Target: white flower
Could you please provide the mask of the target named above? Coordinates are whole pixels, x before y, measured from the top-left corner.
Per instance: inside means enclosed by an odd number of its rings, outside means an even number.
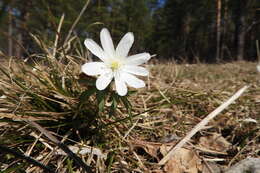
[[[121,96],[127,95],[127,85],[134,88],[140,88],[145,87],[145,83],[133,75],[146,76],[150,73],[144,67],[138,66],[148,61],[151,57],[149,53],[142,53],[130,56],[127,55],[134,41],[133,33],[127,33],[121,40],[115,50],[112,39],[109,32],[106,28],[103,28],[100,33],[100,37],[102,48],[95,42],[91,39],[86,39],[84,43],[85,45],[93,54],[99,58],[103,62],[94,62],[86,63],[82,66],[82,70],[85,74],[93,76],[100,75],[96,81],[96,86],[98,90],[104,90],[110,83],[114,78],[117,93]]]

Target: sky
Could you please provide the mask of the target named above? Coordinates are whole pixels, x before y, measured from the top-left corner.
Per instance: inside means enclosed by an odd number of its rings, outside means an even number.
[[[159,0],[159,6],[163,6],[166,0]]]

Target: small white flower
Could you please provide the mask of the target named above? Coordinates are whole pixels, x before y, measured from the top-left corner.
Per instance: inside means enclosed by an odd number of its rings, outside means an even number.
[[[140,65],[147,62],[151,57],[149,53],[142,53],[130,56],[127,55],[134,41],[133,33],[129,32],[123,37],[115,49],[113,43],[112,39],[109,32],[106,28],[103,28],[100,33],[100,37],[102,48],[95,42],[91,39],[86,39],[84,43],[87,48],[96,56],[103,62],[94,62],[86,63],[82,66],[82,70],[85,74],[93,76],[100,75],[96,81],[96,86],[98,90],[104,90],[110,83],[114,78],[117,93],[121,96],[127,95],[127,85],[134,88],[140,88],[145,87],[144,81],[137,78],[133,75],[146,76],[149,74],[148,70],[143,67],[139,66]]]

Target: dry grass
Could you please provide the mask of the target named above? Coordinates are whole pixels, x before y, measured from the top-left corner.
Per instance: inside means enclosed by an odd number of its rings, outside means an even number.
[[[249,156],[260,158],[260,75],[256,71],[256,64],[248,62],[238,62],[223,64],[182,64],[168,63],[152,65],[147,65],[151,72],[150,78],[145,78],[148,85],[146,88],[131,93],[129,97],[131,105],[126,98],[118,98],[110,87],[105,93],[96,90],[94,84],[95,80],[80,73],[80,67],[86,60],[86,53],[77,37],[71,34],[81,16],[86,9],[88,0],[85,5],[70,30],[65,40],[60,33],[65,16],[61,17],[54,40],[47,40],[54,45],[47,45],[40,39],[32,34],[32,36],[41,49],[43,53],[31,55],[28,62],[24,62],[18,59],[6,56],[0,51],[0,172],[7,173],[11,172],[20,173],[56,172],[61,173],[83,172],[91,167],[94,172],[152,172],[156,173],[171,172],[179,166],[184,167],[186,162],[201,172],[206,172],[196,164],[199,160],[209,173],[213,166],[221,168],[225,168]],[[189,141],[175,157],[181,157],[182,160],[174,158],[165,165],[157,164],[167,153],[169,149],[189,133],[192,128],[224,101],[245,85],[251,85],[245,94],[208,124],[207,128],[200,131]],[[70,151],[74,152],[78,157],[73,156]],[[128,109],[132,106],[132,110]]]
[[[133,108],[131,119],[123,104],[119,104],[115,114],[109,116],[111,102],[108,98],[105,103],[105,111],[97,117],[98,109],[96,102],[96,97],[92,96],[82,102],[83,92],[89,90],[89,85],[81,84],[92,79],[80,79],[79,67],[82,62],[71,55],[69,62],[63,63],[57,61],[33,63],[34,68],[38,71],[32,71],[33,67],[23,63],[8,63],[2,72],[0,93],[8,98],[0,98],[0,127],[0,144],[30,156],[59,172],[83,172],[81,168],[70,158],[64,153],[50,140],[28,124],[24,120],[36,121],[49,131],[78,154],[84,161],[88,165],[98,172],[159,172],[166,169],[156,163],[163,157],[162,146],[173,146],[207,115],[244,85],[250,85],[248,91],[232,105],[215,119],[209,123],[208,127],[195,135],[185,147],[195,151],[202,160],[213,160],[216,165],[229,166],[249,156],[260,157],[260,116],[260,76],[256,71],[256,63],[241,62],[222,64],[202,64],[182,65],[171,63],[164,64],[148,65],[151,72],[150,79],[146,79],[149,87],[137,91],[129,97]],[[25,160],[20,158],[13,154],[0,152],[0,170],[8,172],[42,172],[40,168]],[[213,152],[214,148],[206,152],[207,147],[202,148],[200,144],[202,137],[207,137],[213,134],[217,134],[224,138],[225,142],[229,143],[225,153],[218,151]],[[94,120],[87,116],[96,116]],[[83,150],[87,153],[78,153]],[[65,84],[61,82],[65,78]],[[209,143],[213,141],[206,139]]]

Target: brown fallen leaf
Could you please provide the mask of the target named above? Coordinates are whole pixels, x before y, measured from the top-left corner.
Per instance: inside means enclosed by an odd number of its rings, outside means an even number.
[[[191,150],[183,148],[180,148],[169,160],[165,165],[164,167],[164,171],[167,173],[197,173],[201,172],[202,168],[202,164],[201,159],[197,156],[195,152]],[[165,154],[165,152],[164,150],[168,147],[163,146],[159,149],[161,149],[161,152]]]
[[[139,147],[144,149],[146,153],[155,158],[158,160],[159,160],[157,151],[159,150],[161,143],[151,142],[139,140],[132,140],[131,143],[134,148]]]
[[[209,149],[215,151],[213,150],[220,152],[226,152],[229,148],[231,145],[232,144],[228,142],[222,135],[217,133],[213,133],[212,135],[204,137],[201,137],[199,140],[199,146],[201,147],[205,147],[203,148]]]

